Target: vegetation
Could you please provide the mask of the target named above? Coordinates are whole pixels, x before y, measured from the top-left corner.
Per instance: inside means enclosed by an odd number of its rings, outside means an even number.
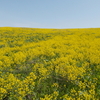
[[[0,30],[0,100],[100,100],[100,28],[80,29],[46,29],[24,28],[17,28],[5,27],[1,27]]]

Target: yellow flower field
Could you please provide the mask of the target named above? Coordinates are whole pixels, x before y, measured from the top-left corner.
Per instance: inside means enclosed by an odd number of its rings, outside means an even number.
[[[0,27],[0,100],[100,100],[100,28],[75,29],[48,29],[26,28],[20,28],[4,27]]]

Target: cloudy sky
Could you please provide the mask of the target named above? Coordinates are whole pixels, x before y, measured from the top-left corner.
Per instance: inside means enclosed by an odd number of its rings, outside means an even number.
[[[0,0],[0,27],[6,27],[4,26],[15,27],[24,27],[41,28],[85,28],[100,27],[100,0]]]

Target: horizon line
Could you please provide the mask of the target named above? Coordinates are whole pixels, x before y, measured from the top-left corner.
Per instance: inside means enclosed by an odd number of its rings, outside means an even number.
[[[100,27],[85,27],[83,28],[84,27],[80,28],[82,27],[76,28],[72,27],[74,28],[42,28],[30,27],[16,27],[12,26],[14,27],[10,26],[0,26],[0,28],[29,28],[42,29],[89,29],[94,28],[92,29],[96,28],[100,28]]]

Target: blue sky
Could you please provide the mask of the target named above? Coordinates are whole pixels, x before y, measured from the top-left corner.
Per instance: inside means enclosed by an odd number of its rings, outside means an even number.
[[[41,28],[85,28],[100,27],[100,0],[0,0],[0,27],[6,27],[4,26],[15,27],[24,27]]]

